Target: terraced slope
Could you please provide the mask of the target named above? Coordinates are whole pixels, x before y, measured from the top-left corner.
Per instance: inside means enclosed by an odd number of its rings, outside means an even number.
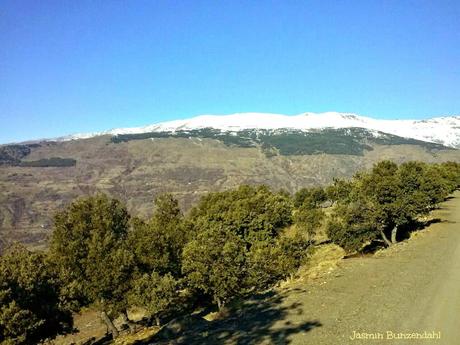
[[[242,184],[267,184],[276,189],[284,189],[292,192],[302,187],[330,183],[334,177],[348,177],[382,159],[392,159],[398,162],[413,160],[436,162],[451,160],[460,161],[460,151],[438,145],[389,136],[376,138],[361,132],[328,132],[305,134],[281,132],[279,136],[261,132],[257,138],[254,133],[233,137],[222,137],[210,135],[167,135],[145,139],[114,141],[112,137],[106,136],[60,142],[41,142],[14,149],[2,149],[9,161],[0,166],[0,242],[16,240],[35,246],[46,246],[46,236],[50,233],[53,213],[76,197],[102,191],[125,201],[134,215],[146,216],[150,214],[154,197],[160,193],[172,192],[179,200],[185,211],[201,196],[211,190],[222,190]],[[239,144],[245,140],[251,145]]]

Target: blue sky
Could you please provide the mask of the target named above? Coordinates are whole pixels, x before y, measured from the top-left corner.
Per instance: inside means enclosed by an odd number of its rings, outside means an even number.
[[[459,0],[447,1],[366,0],[360,1],[202,1],[198,0],[108,1],[46,1],[2,0],[0,4],[0,143],[120,127],[141,125],[202,114],[223,114],[248,111],[293,114],[304,112],[342,111],[382,118],[426,118],[431,116],[460,114],[460,4]]]

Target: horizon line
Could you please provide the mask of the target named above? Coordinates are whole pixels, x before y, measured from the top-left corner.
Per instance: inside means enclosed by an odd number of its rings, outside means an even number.
[[[83,131],[47,137],[34,138],[7,142],[0,142],[0,146],[19,144],[24,144],[45,141],[61,140],[67,137],[82,135],[90,135],[88,138],[92,136],[111,135],[110,133],[103,134],[106,132],[123,129],[133,129],[140,128],[178,121],[184,121],[200,117],[204,117],[208,116],[213,117],[220,117],[250,114],[256,115],[270,115],[292,117],[306,115],[323,115],[327,114],[350,115],[380,121],[424,121],[445,118],[456,118],[460,117],[460,114],[446,115],[437,115],[428,117],[416,118],[380,118],[367,115],[362,115],[357,113],[351,112],[328,111],[318,112],[312,112],[310,111],[292,114],[264,112],[248,111],[246,112],[227,113],[215,114],[199,114],[186,117],[172,119],[164,121],[153,122],[145,124],[130,126],[119,126],[106,129],[90,131]]]

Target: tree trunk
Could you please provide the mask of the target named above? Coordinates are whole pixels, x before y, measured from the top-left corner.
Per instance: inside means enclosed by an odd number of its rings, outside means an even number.
[[[383,230],[380,230],[380,235],[381,233],[382,238],[387,246],[391,246],[392,244],[393,243],[389,241]]]
[[[114,338],[118,337],[119,333],[118,331],[109,317],[105,311],[102,311],[101,313],[101,317],[104,322],[107,326],[113,337]]]
[[[223,303],[220,298],[216,298],[216,300],[218,307],[219,311],[221,311],[223,307]]]
[[[391,236],[391,240],[392,244],[398,243],[397,242],[397,238],[396,238],[397,236],[398,226],[396,226],[392,229]]]
[[[160,319],[160,318],[157,314],[155,317],[156,326],[160,327],[161,326]]]

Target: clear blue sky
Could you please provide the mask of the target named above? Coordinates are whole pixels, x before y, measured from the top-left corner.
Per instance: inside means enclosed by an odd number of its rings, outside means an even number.
[[[0,4],[0,143],[72,133],[146,124],[201,114],[220,114],[249,111],[294,114],[307,111],[344,111],[381,118],[424,118],[432,116],[460,114],[460,4],[459,0],[445,1],[366,0],[360,1],[240,1],[158,0],[144,1],[2,0]]]

